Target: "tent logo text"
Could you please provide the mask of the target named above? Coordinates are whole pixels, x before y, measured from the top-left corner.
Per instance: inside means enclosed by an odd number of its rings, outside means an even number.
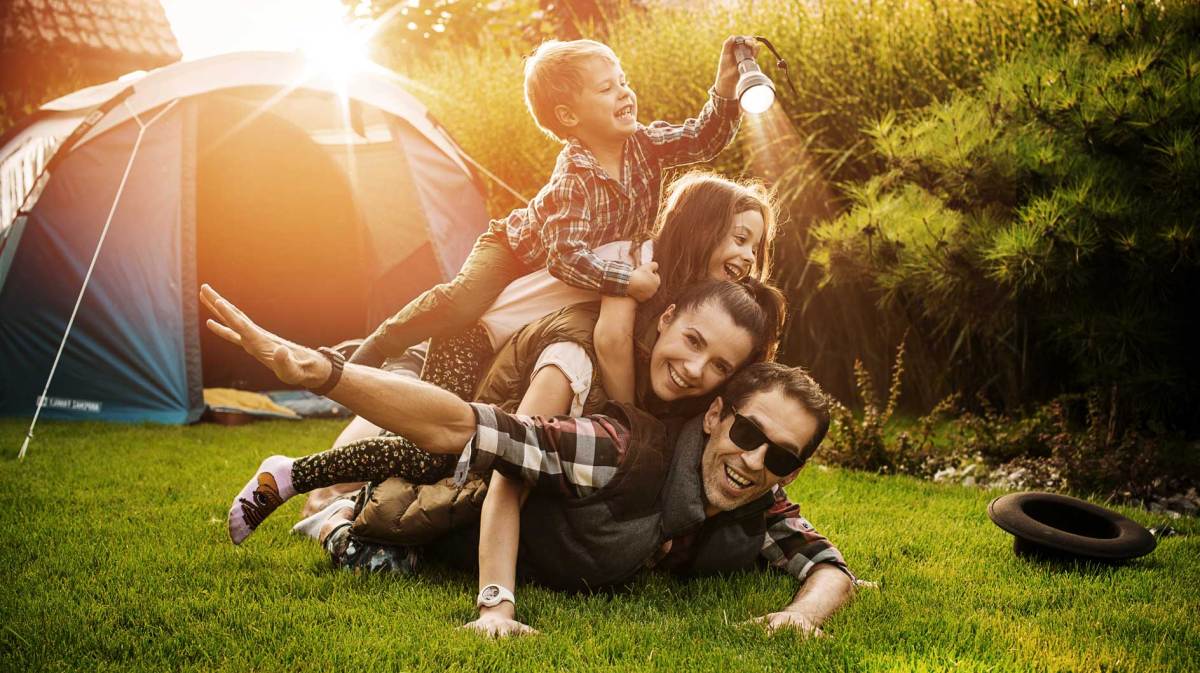
[[[98,401],[49,397],[45,397],[38,400],[46,408],[64,409],[74,411],[81,411],[93,413],[100,413],[102,407],[102,403]]]

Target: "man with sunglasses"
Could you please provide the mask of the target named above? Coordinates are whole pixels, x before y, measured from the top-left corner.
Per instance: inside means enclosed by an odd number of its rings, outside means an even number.
[[[770,628],[791,627],[818,635],[820,624],[850,598],[854,579],[837,549],[813,529],[784,494],[781,487],[792,481],[823,439],[828,426],[828,398],[803,370],[774,363],[752,364],[735,375],[704,415],[687,421],[662,422],[631,406],[612,405],[601,415],[551,418],[515,416],[488,405],[466,403],[438,387],[342,361],[333,351],[303,348],[264,331],[206,285],[201,296],[221,321],[208,321],[211,330],[247,351],[285,382],[315,388],[376,424],[403,435],[431,453],[460,454],[459,476],[496,470],[533,487],[522,511],[517,574],[555,588],[590,589],[623,583],[644,568],[656,568],[691,576],[765,566],[781,569],[803,582],[789,606],[759,619]],[[474,627],[499,635],[528,631],[515,617],[516,599],[511,586],[485,585],[476,600],[481,616]],[[372,523],[363,510],[351,531],[370,539]],[[448,545],[461,551],[461,535],[452,534]]]

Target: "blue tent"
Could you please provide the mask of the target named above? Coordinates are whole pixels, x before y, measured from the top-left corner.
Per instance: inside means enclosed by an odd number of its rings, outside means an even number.
[[[343,81],[310,71],[300,55],[245,52],[171,65],[132,83],[134,92],[77,142],[55,155],[55,145],[100,105],[130,85],[119,81],[80,91],[48,104],[0,143],[0,197],[0,415],[32,415],[106,224],[110,224],[44,403],[44,417],[182,423],[200,418],[203,387],[268,388],[276,384],[259,365],[204,330],[197,286],[206,281],[243,306],[266,327],[313,346],[362,336],[418,292],[454,274],[487,221],[480,185],[457,147],[394,73],[375,68]],[[54,157],[44,189],[26,199],[39,170]]]

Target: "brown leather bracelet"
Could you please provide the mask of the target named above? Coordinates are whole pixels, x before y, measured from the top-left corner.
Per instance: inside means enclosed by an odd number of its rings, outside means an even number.
[[[321,347],[316,350],[328,359],[331,365],[331,371],[329,376],[323,384],[310,390],[313,394],[324,396],[331,392],[340,380],[344,367],[346,361],[344,356],[339,352],[333,349],[326,347]]]

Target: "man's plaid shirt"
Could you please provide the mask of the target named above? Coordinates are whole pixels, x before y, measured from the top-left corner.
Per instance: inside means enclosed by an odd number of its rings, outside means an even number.
[[[570,285],[608,295],[625,296],[632,267],[627,262],[602,260],[593,251],[597,246],[617,240],[628,240],[651,232],[659,206],[663,173],[666,168],[713,159],[729,142],[736,131],[740,117],[737,100],[723,98],[710,89],[710,99],[697,117],[676,125],[659,121],[647,126],[640,125],[624,145],[622,176],[610,176],[599,164],[593,154],[577,140],[571,139],[560,153],[549,181],[526,207],[516,209],[502,222],[510,247],[518,257],[535,269],[546,267],[552,275]]]
[[[477,423],[476,435],[465,449],[459,462],[457,476],[464,481],[468,472],[483,473],[493,469],[542,491],[555,493],[566,499],[584,498],[601,490],[612,480],[624,458],[630,439],[629,429],[615,417],[599,414],[582,417],[533,417],[508,414],[490,405],[472,404]],[[776,486],[773,491],[775,502],[765,514],[767,527],[759,557],[769,565],[780,569],[803,581],[817,564],[829,563],[853,577],[839,551],[800,514],[798,506],[789,501],[782,488]],[[702,529],[672,541],[668,552],[657,565],[667,569],[687,564],[692,541],[704,531]]]

